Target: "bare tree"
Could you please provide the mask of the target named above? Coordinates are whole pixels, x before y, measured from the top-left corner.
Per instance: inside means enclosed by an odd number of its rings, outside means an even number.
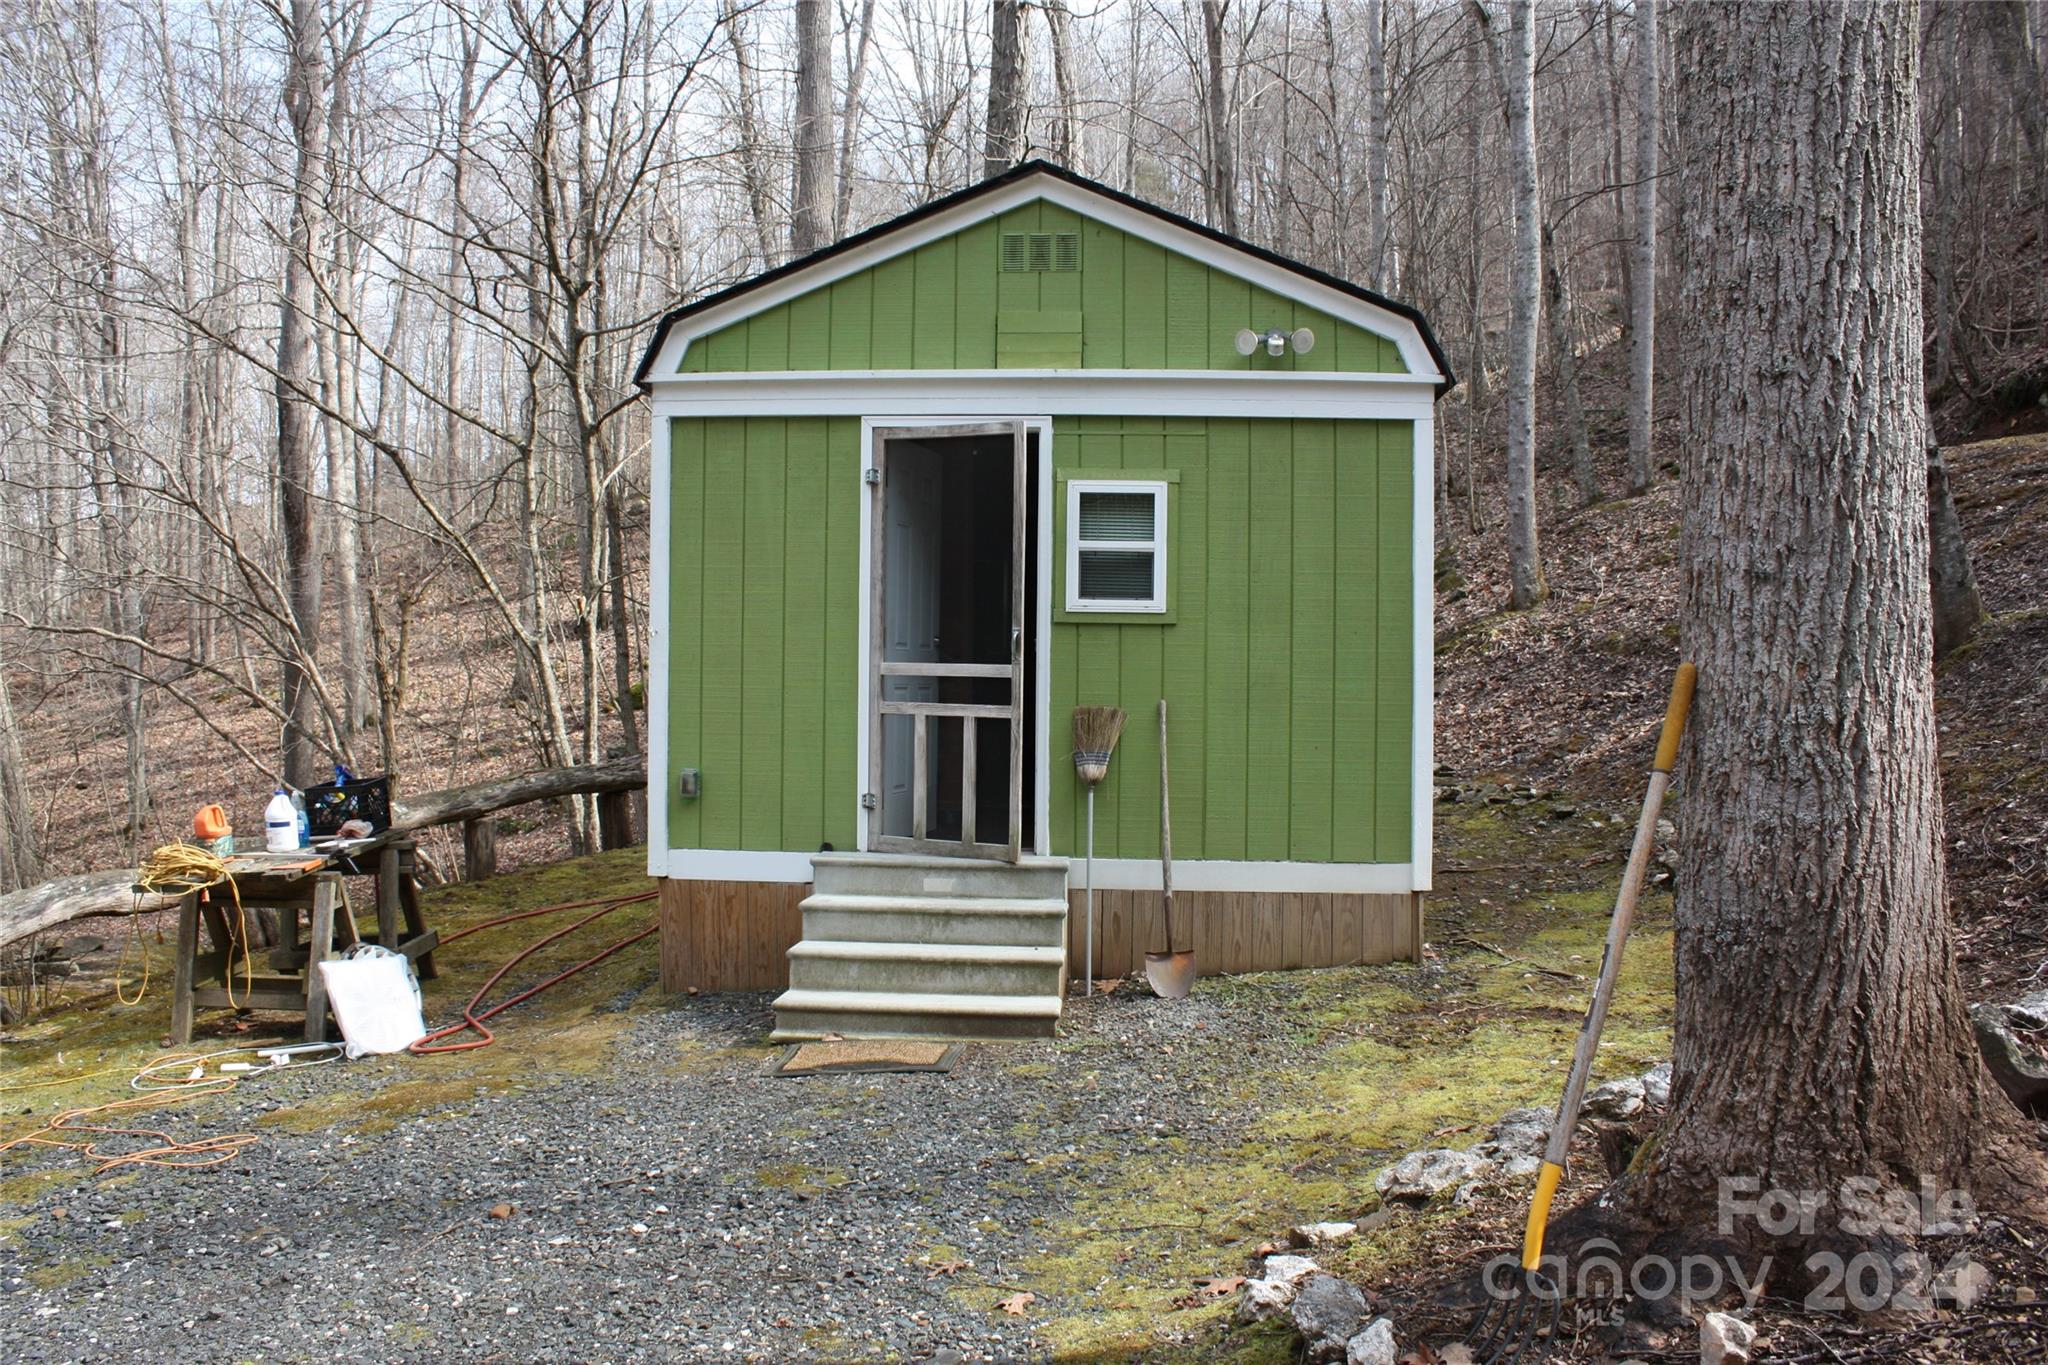
[[[6,673],[6,633],[0,630],[0,893],[36,884],[42,877],[42,859],[27,783],[25,757]]]
[[[320,382],[315,334],[319,304],[315,254],[325,250],[324,207],[329,171],[327,166],[329,77],[324,16],[319,0],[293,0],[280,12],[286,46],[284,96],[296,156],[279,312],[275,390],[278,460],[278,493],[293,626],[306,652],[318,650],[322,580],[315,526],[315,463],[319,440],[317,412],[304,394]],[[289,656],[282,662],[284,705],[288,718],[284,739],[284,778],[301,788],[318,780],[316,700],[300,659]]]
[[[1225,57],[1224,23],[1230,0],[1203,0],[1202,11],[1204,48],[1205,182],[1209,222],[1222,231],[1235,236],[1239,232],[1237,172],[1229,118],[1229,86]]]
[[[797,45],[794,191],[792,198],[790,241],[792,255],[801,256],[827,245],[833,216],[834,190],[833,162],[831,13],[826,0],[796,0]]]
[[[1399,289],[1398,259],[1391,252],[1391,188],[1388,137],[1388,83],[1386,53],[1387,0],[1367,0],[1365,15],[1367,42],[1366,56],[1367,162],[1367,284],[1374,289],[1392,293]]]
[[[1060,164],[1075,165],[1079,159],[1078,133],[1079,121],[1078,99],[1071,32],[1071,15],[1064,0],[1044,0],[1042,11],[1046,21],[1051,50],[1055,100],[1049,148],[1052,159]]]
[[[1507,418],[1506,501],[1511,578],[1510,608],[1523,611],[1539,605],[1549,594],[1541,559],[1535,479],[1535,380],[1542,266],[1540,191],[1537,166],[1534,105],[1535,39],[1533,0],[1510,0],[1508,34],[1504,44],[1494,32],[1484,0],[1468,0],[1468,5],[1481,30],[1504,105],[1511,176],[1513,247],[1511,254],[1507,371],[1505,381]]]
[[[1657,258],[1657,184],[1659,172],[1660,100],[1659,0],[1637,0],[1635,34],[1637,73],[1634,245],[1630,273],[1629,483],[1632,495],[1647,493],[1654,481],[1653,423]]]
[[[991,43],[983,177],[993,177],[1012,167],[1022,155],[1025,144],[1025,96],[1027,73],[1027,53],[1024,40],[1022,0],[993,0],[991,11]]]

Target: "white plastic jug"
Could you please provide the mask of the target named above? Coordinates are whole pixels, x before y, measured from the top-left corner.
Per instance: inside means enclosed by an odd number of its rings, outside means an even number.
[[[297,811],[287,792],[280,787],[265,808],[266,847],[272,853],[285,853],[293,851],[300,847]]]

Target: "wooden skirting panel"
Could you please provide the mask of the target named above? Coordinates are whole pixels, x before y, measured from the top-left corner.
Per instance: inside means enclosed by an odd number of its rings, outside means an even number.
[[[1199,970],[1206,975],[1410,960],[1420,952],[1421,894],[1372,894],[1177,892],[1175,900],[1179,946],[1195,946]],[[788,985],[787,949],[801,938],[801,903],[810,893],[810,885],[665,879],[660,882],[661,983],[664,989],[712,992],[781,990]],[[1142,971],[1145,952],[1160,945],[1160,898],[1158,891],[1099,891],[1096,896],[1096,974],[1104,978]],[[1078,974],[1084,951],[1083,891],[1069,891],[1068,954],[1070,974]]]
[[[1201,975],[1392,962],[1417,958],[1420,949],[1422,901],[1421,893],[1370,894],[1175,892],[1176,947],[1195,949]],[[1096,896],[1095,970],[1099,979],[1143,971],[1145,953],[1162,947],[1161,896],[1157,891],[1097,891]],[[1069,971],[1078,977],[1085,955],[1084,892],[1070,887],[1068,927]]]
[[[788,985],[787,949],[801,938],[801,902],[811,893],[809,884],[701,881],[661,879],[659,900],[661,984],[668,991],[695,989],[706,992],[782,990]]]

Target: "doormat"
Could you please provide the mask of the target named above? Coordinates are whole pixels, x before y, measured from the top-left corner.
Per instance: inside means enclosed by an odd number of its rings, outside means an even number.
[[[837,1040],[795,1044],[785,1049],[771,1066],[768,1074],[778,1076],[905,1072],[951,1072],[964,1053],[965,1045],[911,1040]]]

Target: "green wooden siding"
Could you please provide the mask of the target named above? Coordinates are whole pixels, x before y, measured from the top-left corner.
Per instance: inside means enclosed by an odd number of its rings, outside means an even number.
[[[1061,419],[1053,437],[1057,478],[1069,470],[1147,477],[1177,471],[1171,532],[1176,573],[1174,624],[1122,624],[1060,619],[1053,627],[1050,721],[1057,758],[1078,705],[1121,705],[1132,717],[1097,799],[1097,855],[1150,859],[1159,855],[1158,699],[1169,700],[1174,856],[1187,859],[1406,862],[1412,829],[1412,425],[1406,422],[1103,418]],[[1052,852],[1071,856],[1085,849],[1085,794],[1067,763],[1053,762]]]
[[[1396,343],[1157,245],[1041,200],[980,223],[695,340],[681,361],[682,372],[884,369],[1091,368],[1405,373]],[[1013,232],[1077,232],[1081,240],[1080,269],[1073,271],[1002,271],[999,256],[1001,236]],[[1313,329],[1317,343],[1308,355],[1239,357],[1233,343],[1239,329]]]
[[[703,771],[703,796],[692,801],[668,792],[669,845],[676,848],[811,850],[826,842],[853,848],[858,698],[858,491],[861,465],[858,418],[676,418],[671,426],[668,702],[670,772],[693,766]]]
[[[1084,849],[1086,805],[1065,755],[1075,705],[1121,704],[1132,716],[1097,802],[1097,853],[1151,859],[1158,855],[1157,699],[1170,700],[1175,856],[1190,859],[1404,862],[1409,860],[1412,800],[1412,428],[1411,423],[1091,417],[1056,421],[1053,477],[1173,474],[1171,623],[1058,619],[1053,627],[1050,663],[1051,849],[1072,856]],[[860,426],[857,418],[683,418],[672,422],[668,674],[668,767],[702,769],[701,797],[668,796],[670,847],[799,851],[855,847],[858,708],[864,695],[858,652]],[[1063,590],[1064,546],[1054,541],[1055,601]]]

